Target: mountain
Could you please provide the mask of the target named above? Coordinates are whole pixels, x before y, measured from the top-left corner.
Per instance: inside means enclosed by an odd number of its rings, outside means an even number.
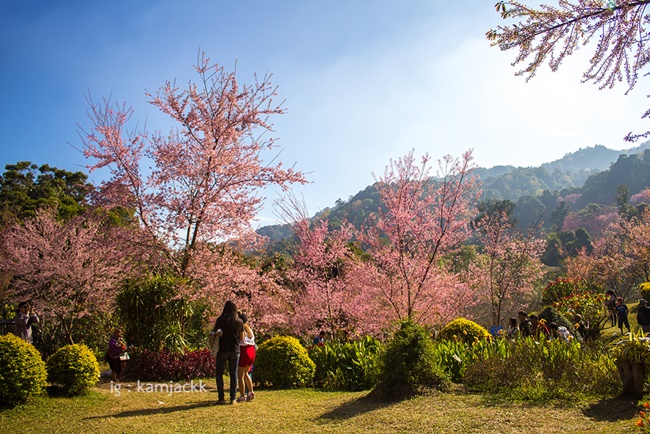
[[[557,170],[563,173],[575,174],[583,171],[593,173],[607,169],[616,161],[619,155],[624,154],[629,155],[641,153],[646,149],[650,149],[650,140],[636,147],[625,150],[613,150],[601,145],[596,145],[592,147],[582,148],[575,152],[566,154],[561,158],[548,163],[544,163],[538,167],[547,171],[545,172],[552,173]],[[474,172],[481,180],[485,180],[491,177],[497,178],[512,172],[525,169],[535,169],[530,167],[526,168],[520,167],[499,165],[491,168],[477,168]]]
[[[496,199],[506,199],[520,204],[524,208],[532,213],[535,209],[548,209],[549,216],[560,196],[572,193],[582,195],[583,201],[599,203],[612,202],[618,184],[627,184],[632,195],[639,192],[642,188],[650,186],[650,150],[650,140],[637,147],[621,151],[612,150],[600,145],[580,149],[575,152],[566,154],[560,159],[534,167],[496,166],[489,168],[477,168],[474,172],[482,182],[483,194],[481,200]],[[369,214],[377,211],[379,204],[379,194],[373,184],[345,201],[340,200],[331,208],[327,208],[316,215],[329,220],[331,225],[335,226],[345,219],[359,227]],[[272,225],[259,228],[257,233],[268,237],[271,243],[291,237],[291,228],[287,225]]]
[[[544,191],[560,191],[572,188],[581,188],[590,176],[607,169],[616,161],[620,155],[636,155],[650,148],[650,142],[646,142],[639,146],[622,151],[612,150],[600,145],[581,149],[572,153],[568,153],[560,159],[534,167],[496,166],[490,169],[478,168],[475,172],[483,183],[483,199],[505,199],[516,201],[523,196],[538,196]]]
[[[594,147],[582,148],[575,152],[566,154],[560,159],[547,163],[542,164],[541,167],[551,172],[557,169],[563,172],[571,172],[590,171],[595,172],[608,169],[618,158],[621,154],[632,155],[642,153],[646,149],[650,149],[650,141],[644,143],[637,147],[621,151],[609,149],[601,145],[595,145]]]

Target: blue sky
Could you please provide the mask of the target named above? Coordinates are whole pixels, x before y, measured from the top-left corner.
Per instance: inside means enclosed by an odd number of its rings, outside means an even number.
[[[84,93],[126,102],[135,108],[135,118],[152,129],[167,131],[171,125],[146,102],[145,90],[153,92],[170,79],[182,84],[197,77],[192,69],[199,50],[227,69],[237,68],[239,81],[251,83],[253,75],[270,72],[289,113],[274,120],[282,161],[308,173],[311,184],[295,189],[305,200],[311,213],[333,205],[338,198],[346,199],[373,182],[373,173],[381,174],[391,158],[401,157],[413,148],[418,156],[427,152],[436,160],[446,154],[458,155],[473,147],[476,164],[485,167],[499,165],[536,166],[583,147],[601,144],[617,150],[632,147],[622,139],[630,131],[645,131],[649,127],[640,118],[649,103],[641,87],[625,97],[623,87],[600,91],[595,85],[579,83],[589,52],[582,50],[555,74],[546,68],[527,84],[510,64],[514,55],[490,47],[484,32],[501,23],[492,0],[445,1],[431,0],[237,0],[136,0],[89,1],[73,0],[3,0],[0,4],[0,166],[26,160],[72,170],[83,170],[88,163],[79,151],[78,125],[89,127]],[[257,225],[274,222],[271,206],[264,207]],[[269,206],[277,192],[268,191]],[[100,181],[102,174],[92,174],[91,179]]]

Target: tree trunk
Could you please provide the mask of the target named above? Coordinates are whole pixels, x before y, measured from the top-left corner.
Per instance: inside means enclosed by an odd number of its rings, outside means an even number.
[[[616,365],[623,384],[623,396],[627,396],[639,399],[643,397],[644,385],[646,377],[646,371],[645,366],[641,363],[632,362],[625,360],[617,361]]]

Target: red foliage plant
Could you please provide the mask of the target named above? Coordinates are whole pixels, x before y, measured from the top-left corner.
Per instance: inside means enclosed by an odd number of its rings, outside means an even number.
[[[127,363],[127,369],[126,373],[129,377],[133,377],[142,381],[188,381],[193,379],[214,377],[215,360],[208,349],[189,351],[184,354],[179,354],[165,350],[157,351],[144,350],[130,351],[131,358]]]

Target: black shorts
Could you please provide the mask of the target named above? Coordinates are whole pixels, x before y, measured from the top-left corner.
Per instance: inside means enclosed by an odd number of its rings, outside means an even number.
[[[122,372],[123,365],[123,361],[119,359],[119,355],[117,358],[108,357],[108,361],[111,371],[114,372],[118,373]]]

